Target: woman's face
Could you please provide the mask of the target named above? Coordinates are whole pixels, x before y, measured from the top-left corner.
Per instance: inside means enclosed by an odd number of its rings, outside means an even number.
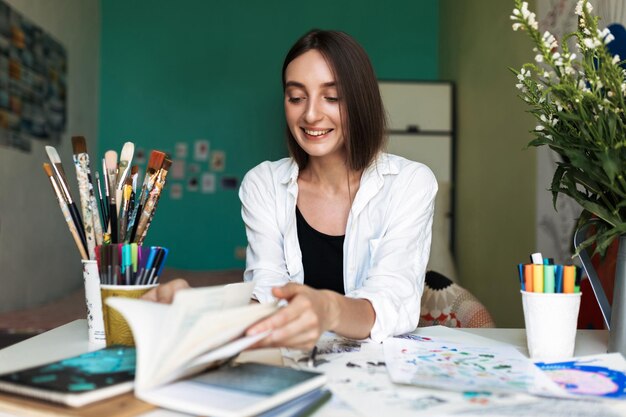
[[[301,148],[311,157],[323,157],[329,155],[343,155],[345,152],[343,132],[340,111],[341,100],[337,92],[336,82],[331,69],[322,55],[316,50],[310,50],[290,62],[285,71],[285,99],[284,103],[287,124],[292,134]]]

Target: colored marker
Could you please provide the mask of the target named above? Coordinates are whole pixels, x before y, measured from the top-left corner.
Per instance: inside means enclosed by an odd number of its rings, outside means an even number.
[[[574,293],[575,289],[575,267],[572,265],[565,265],[563,268],[563,293]]]
[[[543,272],[544,266],[543,264],[533,264],[533,292],[537,292],[541,293],[544,292]]]
[[[555,268],[555,292],[560,293],[564,292],[563,291],[563,266],[561,265],[556,265]]]
[[[543,272],[544,276],[544,293],[555,293],[555,272],[554,265],[547,264],[542,268],[544,268]]]
[[[525,287],[525,291],[529,292],[533,292],[533,264],[524,264],[524,275]]]
[[[519,264],[517,265],[518,271],[518,275],[520,282],[521,288],[524,292],[525,290],[524,271],[524,266],[523,264]]]

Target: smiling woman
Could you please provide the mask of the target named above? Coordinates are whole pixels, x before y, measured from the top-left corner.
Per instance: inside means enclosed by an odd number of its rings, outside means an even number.
[[[365,51],[353,38],[343,32],[312,30],[298,40],[287,54],[283,67],[284,104],[290,157],[274,162],[264,162],[251,170],[244,179],[239,193],[248,242],[244,280],[256,282],[254,297],[261,303],[282,299],[289,303],[274,315],[248,328],[248,335],[273,330],[258,346],[284,346],[310,349],[324,331],[330,330],[347,337],[360,338],[372,337],[376,341],[413,330],[418,325],[425,270],[430,249],[433,208],[437,185],[434,175],[425,165],[383,152],[385,117],[376,77]],[[171,288],[162,285],[160,298],[167,299]]]

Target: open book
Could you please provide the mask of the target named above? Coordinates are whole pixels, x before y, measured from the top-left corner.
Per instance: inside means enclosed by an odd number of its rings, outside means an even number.
[[[171,305],[155,303],[149,301],[114,297],[107,299],[107,303],[122,314],[131,327],[136,343],[137,366],[135,384],[135,395],[142,400],[160,406],[192,414],[220,416],[237,416],[256,415],[321,387],[326,380],[322,374],[278,367],[242,365],[234,367],[227,366],[198,375],[200,371],[221,365],[268,334],[245,336],[245,330],[251,325],[275,312],[278,307],[270,304],[249,304],[254,283],[240,283],[223,286],[178,290]]]

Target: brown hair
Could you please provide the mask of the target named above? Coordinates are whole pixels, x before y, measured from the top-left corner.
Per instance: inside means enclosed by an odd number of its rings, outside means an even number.
[[[342,99],[341,113],[348,165],[352,170],[362,170],[372,162],[385,144],[385,136],[386,118],[376,77],[370,61],[365,51],[354,39],[344,32],[313,29],[300,38],[292,47],[286,55],[282,70],[282,82],[285,89],[285,72],[288,65],[299,56],[311,50],[318,50],[326,60],[334,75],[339,97]],[[287,139],[289,151],[301,169],[307,166],[308,154],[300,147],[287,126]]]

